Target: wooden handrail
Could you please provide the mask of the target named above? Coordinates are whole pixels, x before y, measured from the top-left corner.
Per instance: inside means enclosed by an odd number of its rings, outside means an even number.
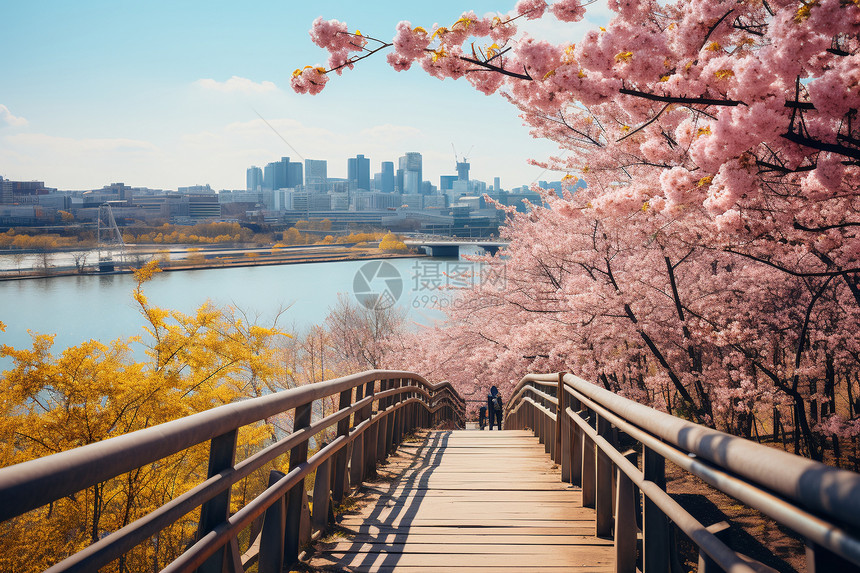
[[[445,418],[462,425],[465,402],[448,382],[433,384],[414,372],[373,370],[230,404],[156,426],[6,468],[0,468],[0,522],[210,440],[209,477],[194,488],[52,567],[49,571],[91,571],[100,568],[173,523],[193,509],[203,508],[197,542],[166,569],[185,572],[200,567],[205,570],[230,570],[237,561],[235,541],[240,530],[288,497],[287,519],[297,532],[304,477],[316,469],[318,479],[326,478],[317,488],[330,494],[315,500],[314,511],[327,513],[332,494],[338,502],[343,492],[335,491],[351,477],[360,482],[413,428],[430,426]],[[289,450],[290,471],[232,516],[219,508],[219,500],[228,499],[231,486]],[[294,431],[244,460],[234,462],[237,429],[287,411],[295,411]],[[318,420],[311,420],[314,401],[340,395],[340,409]],[[307,459],[309,439],[334,426],[339,435]],[[297,557],[298,540],[286,537],[287,546],[276,552],[288,561]],[[276,568],[276,563],[260,561],[261,571]],[[313,520],[324,527],[326,519]],[[342,473],[332,480],[331,473]]]
[[[731,571],[753,571],[761,565],[731,549],[712,527],[705,527],[665,493],[664,463],[668,460],[728,495],[765,514],[807,539],[809,570],[860,571],[860,475],[831,467],[684,420],[622,397],[568,373],[527,375],[516,385],[505,411],[505,427],[514,429],[531,428],[562,469],[562,479],[582,487],[584,504],[597,509],[597,534],[615,537],[619,571],[635,571],[635,562],[625,552],[635,551],[636,523],[631,498],[634,485],[643,493],[643,563],[645,573],[652,569],[665,571],[674,550],[669,523],[674,523],[699,546],[701,559]],[[634,451],[621,451],[619,444],[634,441],[640,445]]]

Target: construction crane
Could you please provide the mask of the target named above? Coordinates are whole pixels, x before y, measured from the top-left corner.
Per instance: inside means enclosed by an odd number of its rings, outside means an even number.
[[[455,146],[452,141],[452,148],[454,152],[455,161],[455,165],[459,180],[468,181],[469,179],[469,169],[468,156],[474,148],[474,144],[462,158],[462,162],[458,158]]]
[[[462,158],[462,163],[468,163],[468,157],[471,153],[471,152],[474,148],[474,144],[469,150]],[[456,149],[452,141],[452,148],[454,152],[455,161],[455,165],[461,163],[461,162],[457,155]]]
[[[121,234],[116,223],[111,207],[109,203],[105,203],[99,206],[98,225],[98,266],[100,272],[113,272],[115,268],[114,254],[118,255],[120,264],[125,263],[125,245]]]

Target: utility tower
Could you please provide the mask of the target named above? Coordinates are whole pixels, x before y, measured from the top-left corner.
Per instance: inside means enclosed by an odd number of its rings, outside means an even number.
[[[99,272],[113,272],[117,263],[121,265],[125,262],[126,255],[124,242],[115,220],[111,207],[109,203],[105,203],[99,206],[98,227],[98,258]]]

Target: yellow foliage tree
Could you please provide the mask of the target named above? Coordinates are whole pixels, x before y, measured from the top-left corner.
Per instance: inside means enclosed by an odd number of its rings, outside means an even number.
[[[154,260],[135,272],[137,284],[132,294],[144,320],[145,336],[103,344],[95,339],[65,350],[58,357],[51,354],[54,335],[33,334],[32,347],[26,350],[0,345],[0,357],[11,358],[14,366],[0,378],[0,466],[5,466],[110,438],[235,401],[241,397],[256,396],[278,389],[276,378],[275,342],[286,335],[275,326],[261,326],[232,307],[218,308],[207,302],[190,315],[153,306],[144,294],[143,285],[160,269]],[[0,524],[0,571],[39,571],[142,516],[204,480],[209,449],[204,444],[90,488],[75,495]],[[195,535],[197,516],[190,514],[157,537],[141,545],[109,568],[122,572],[144,571],[164,566],[186,547]],[[239,451],[247,455],[259,449],[273,434],[266,425],[246,427],[239,434]],[[265,477],[260,471],[236,489],[244,499],[265,489]],[[133,344],[144,344],[146,361],[135,362]]]
[[[381,238],[378,248],[383,251],[404,251],[408,250],[407,245],[397,236],[389,232]]]

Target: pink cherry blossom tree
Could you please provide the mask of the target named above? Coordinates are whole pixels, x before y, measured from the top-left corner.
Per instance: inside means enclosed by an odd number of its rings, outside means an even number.
[[[493,383],[504,390],[526,371],[571,370],[613,390],[697,420],[747,436],[793,427],[794,449],[821,460],[828,439],[839,456],[840,440],[850,439],[856,450],[860,307],[860,199],[858,195],[860,151],[860,5],[842,0],[775,0],[609,1],[616,15],[605,28],[589,31],[580,42],[555,44],[517,32],[518,20],[544,18],[575,23],[588,9],[577,0],[521,0],[511,13],[482,16],[466,11],[450,26],[420,27],[401,21],[390,43],[349,31],[344,23],[319,19],[313,23],[312,40],[330,53],[328,67],[308,67],[295,72],[292,82],[298,92],[319,93],[332,71],[339,73],[383,49],[396,71],[417,65],[436,78],[464,79],[485,94],[499,93],[516,107],[534,135],[558,143],[559,154],[534,163],[585,180],[588,189],[545,195],[546,207],[533,205],[527,214],[511,214],[504,235],[511,242],[503,258],[486,258],[486,264],[506,266],[506,288],[479,286],[461,296],[446,325],[415,337],[390,357],[468,388]]]

